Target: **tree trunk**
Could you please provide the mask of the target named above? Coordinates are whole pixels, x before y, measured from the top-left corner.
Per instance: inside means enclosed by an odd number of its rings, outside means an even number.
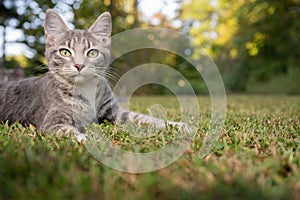
[[[133,3],[134,9],[134,19],[135,17],[134,28],[140,27],[139,26],[139,19],[138,4],[139,4],[138,0],[134,0],[134,5]]]
[[[2,45],[1,47],[2,53],[0,61],[1,66],[0,67],[4,66],[4,65],[6,58],[5,48],[6,44],[6,27],[4,26],[1,27],[3,28],[2,35],[2,39],[3,37],[2,41]]]

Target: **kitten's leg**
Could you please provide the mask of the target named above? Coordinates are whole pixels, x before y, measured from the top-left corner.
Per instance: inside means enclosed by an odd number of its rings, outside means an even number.
[[[74,121],[72,117],[72,114],[68,114],[61,111],[55,110],[50,110],[45,117],[43,123],[40,127],[39,129],[43,131],[54,131],[58,134],[60,135],[64,135],[68,136],[73,135],[76,137],[79,142],[86,140],[85,135],[82,130],[78,130],[74,125]]]
[[[120,123],[133,122],[139,124],[146,124],[153,125],[157,128],[163,129],[164,128],[169,125],[177,126],[179,128],[183,128],[185,125],[185,123],[166,120],[161,119],[151,116],[126,110],[122,108],[121,108],[116,112],[118,112],[116,120],[116,123]]]
[[[42,129],[42,130],[47,131],[54,131],[59,135],[71,136],[75,136],[78,142],[81,142],[86,140],[86,134],[79,131],[75,127],[71,125],[61,124],[54,124],[56,125],[44,126],[47,127]]]
[[[115,98],[111,98],[107,97],[107,98],[104,102],[108,102],[110,103],[105,103],[106,106],[102,106],[100,110],[98,112],[98,122],[102,122],[104,118],[111,122],[119,124],[125,124],[123,123],[133,122],[139,124],[146,124],[153,125],[157,128],[166,128],[166,125],[172,125],[180,127],[184,124],[180,122],[166,121],[162,119],[155,118],[155,117],[135,112],[129,111],[121,107]]]
[[[125,109],[120,108],[117,112],[118,113],[117,115],[116,122],[119,123],[133,122],[139,124],[149,124],[153,125],[157,128],[165,128],[166,123],[164,120],[160,119],[147,115],[134,112],[125,110]]]
[[[163,120],[142,114],[137,113],[128,111],[122,108],[110,90],[107,90],[105,94],[101,97],[102,98],[97,100],[98,104],[97,111],[97,115],[99,123],[103,122],[104,119],[114,123],[121,124],[128,122],[134,122],[140,124],[153,124],[157,127],[159,128],[163,128],[165,126],[165,122]]]
[[[166,121],[147,115],[129,111],[122,108],[119,104],[117,100],[114,96],[109,86],[106,82],[103,82],[102,88],[101,92],[99,92],[96,99],[97,109],[97,113],[98,121],[101,123],[105,119],[111,122],[116,123],[123,124],[127,122],[133,122],[139,124],[148,124],[153,125],[157,128],[166,128],[166,124],[169,125],[174,125],[180,127],[181,127],[185,124],[180,122]]]

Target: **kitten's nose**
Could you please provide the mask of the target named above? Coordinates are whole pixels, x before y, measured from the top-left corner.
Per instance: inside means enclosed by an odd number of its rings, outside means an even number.
[[[79,72],[81,71],[81,69],[85,66],[82,64],[75,64],[75,69],[76,67]]]

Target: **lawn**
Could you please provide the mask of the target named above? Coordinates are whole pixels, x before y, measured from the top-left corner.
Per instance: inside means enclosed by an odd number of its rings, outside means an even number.
[[[199,127],[192,143],[184,155],[171,165],[158,171],[140,174],[133,174],[116,171],[100,163],[87,151],[84,145],[74,141],[74,139],[61,136],[40,133],[35,131],[34,127],[24,128],[17,124],[11,126],[5,125],[0,125],[0,199],[296,199],[300,199],[300,96],[263,96],[238,95],[227,97],[227,115],[224,129],[218,141],[211,152],[204,159],[199,159],[198,153],[203,141],[208,125],[210,114],[210,103],[208,97],[198,97],[201,109]],[[142,143],[128,137],[128,133],[119,131],[118,127],[104,123],[101,127],[109,139],[115,144],[127,150],[136,150],[135,146],[139,145],[138,151],[148,151],[167,144],[167,142],[161,143],[160,135]],[[132,99],[132,109],[139,112],[146,112],[147,108],[155,102],[164,106],[170,119],[178,119],[178,111],[172,107],[175,98],[167,97],[137,97]]]

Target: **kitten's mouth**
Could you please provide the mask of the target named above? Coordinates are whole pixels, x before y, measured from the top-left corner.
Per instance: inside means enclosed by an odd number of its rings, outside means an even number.
[[[73,80],[75,81],[73,82],[85,82],[83,81],[88,80],[86,76],[82,76],[84,75],[78,73],[78,74],[74,76]]]
[[[73,77],[76,78],[87,78],[89,77],[85,74],[81,72],[77,72],[79,73],[75,73],[77,74]]]
[[[88,74],[86,73],[78,72],[73,76],[73,80],[76,82],[82,82],[93,79],[97,78],[98,77],[93,74],[88,73]]]
[[[85,73],[81,70],[79,71],[78,71],[74,73],[74,77],[86,77],[86,73]]]

